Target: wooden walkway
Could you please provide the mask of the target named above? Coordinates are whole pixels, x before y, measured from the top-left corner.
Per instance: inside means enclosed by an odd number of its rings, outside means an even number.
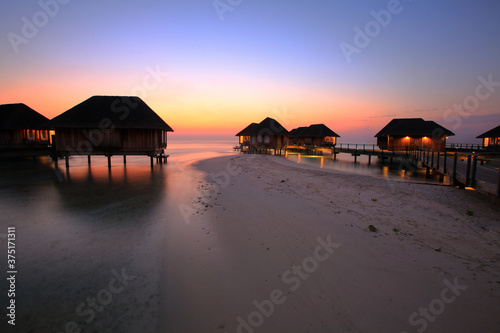
[[[337,146],[326,150],[331,151],[335,160],[338,153],[344,153],[351,154],[356,162],[358,156],[364,155],[368,156],[368,163],[371,164],[371,157],[375,156],[383,160],[388,159],[391,165],[394,158],[403,158],[408,160],[417,167],[422,168],[426,168],[428,173],[432,173],[442,176],[449,176],[453,185],[463,188],[468,187],[473,188],[482,193],[496,197],[500,197],[500,154],[493,152],[488,153],[499,158],[495,159],[484,157],[484,150],[474,152],[470,149],[479,149],[478,145],[471,145],[467,147],[454,147],[446,148],[452,151],[447,152],[427,150],[415,147],[390,147],[390,149],[379,149],[377,145],[371,144],[338,144]],[[320,152],[325,149],[319,147],[310,149]],[[460,149],[460,152],[456,152],[456,148]]]
[[[337,153],[346,153],[351,154],[354,158],[354,162],[357,162],[357,157],[363,155],[367,155],[369,165],[371,162],[371,157],[374,156],[381,158],[382,160],[389,159],[391,164],[394,157],[408,157],[410,153],[410,149],[407,147],[397,147],[393,146],[389,149],[380,149],[377,145],[373,144],[340,144],[333,148],[332,152],[335,158]]]
[[[461,187],[471,187],[483,193],[500,197],[500,167],[498,167],[500,160],[496,160],[488,158],[483,158],[476,154],[467,154],[444,152],[430,151],[432,150],[413,149],[410,153],[411,159],[416,163],[418,167],[425,167],[430,172],[436,173],[443,176],[447,175],[451,178],[453,185]],[[497,169],[491,166],[485,166],[485,164],[497,165]]]

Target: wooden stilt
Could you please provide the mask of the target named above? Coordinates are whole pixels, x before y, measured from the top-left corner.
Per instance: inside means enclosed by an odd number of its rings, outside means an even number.
[[[65,155],[65,160],[66,168],[70,167],[69,166],[69,155]]]
[[[476,180],[477,162],[477,155],[474,155],[473,157],[472,164],[471,181],[470,187],[475,187],[476,185]]]
[[[123,164],[126,165],[126,155],[123,155]]]
[[[91,164],[91,155],[88,155],[87,159],[88,161],[88,166],[92,165]]]
[[[107,156],[108,168],[111,168],[111,155],[109,155]]]
[[[497,196],[500,197],[500,167],[499,169],[498,176],[497,191]]]
[[[150,160],[151,168],[155,167],[154,166],[154,157],[152,156],[150,156]]]
[[[453,173],[452,175],[454,187],[455,186],[457,185],[457,169],[458,155],[456,152],[454,155]]]
[[[447,153],[445,149],[444,153],[443,158],[444,156],[443,167],[443,173],[446,174],[447,172]]]
[[[471,179],[470,175],[471,171],[471,155],[468,155],[467,160],[466,178],[466,180],[465,185],[468,186],[470,185],[470,181]]]

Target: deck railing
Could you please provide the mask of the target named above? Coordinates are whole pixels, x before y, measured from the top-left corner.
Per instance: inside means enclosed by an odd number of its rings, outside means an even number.
[[[433,170],[439,174],[451,177],[452,184],[461,187],[470,187],[478,190],[482,192],[492,194],[500,198],[500,159],[487,158],[475,153],[473,154],[465,154],[456,152],[442,151],[438,151],[416,148],[410,151],[410,157],[419,162],[429,171]]]
[[[447,143],[446,145],[446,149],[453,150],[482,150],[484,149],[482,145],[483,144],[476,144],[456,143]]]

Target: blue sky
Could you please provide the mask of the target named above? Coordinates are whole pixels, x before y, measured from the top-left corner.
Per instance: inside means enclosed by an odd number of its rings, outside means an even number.
[[[411,0],[393,1],[304,1],[220,0],[218,6],[231,9],[222,13],[217,11],[212,0],[131,1],[42,1],[5,1],[0,6],[0,103],[23,102],[50,118],[95,94],[131,95],[135,91],[179,133],[202,132],[236,132],[250,122],[262,120],[265,116],[286,117],[281,121],[289,128],[323,122],[340,134],[343,142],[372,142],[374,134],[393,117],[420,117],[438,122],[456,133],[455,142],[475,142],[473,137],[500,124],[500,86],[495,88],[473,111],[464,107],[449,111],[475,94],[482,77],[500,83],[500,2],[491,0],[477,1]],[[367,25],[372,28],[368,46],[360,48],[347,59],[341,48],[342,43],[355,46],[356,27],[366,34]],[[27,20],[36,26],[37,32],[28,38],[22,33]],[[388,24],[376,23],[373,12],[387,19],[384,13],[391,13]],[[13,34],[25,39],[26,43],[13,43]],[[156,79],[149,78],[152,69],[157,72]],[[387,8],[397,8],[397,13],[392,13]],[[144,91],[144,82],[150,82]]]

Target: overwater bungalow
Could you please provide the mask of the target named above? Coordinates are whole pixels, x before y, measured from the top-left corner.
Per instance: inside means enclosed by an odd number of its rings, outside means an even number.
[[[235,135],[239,137],[240,147],[247,147],[247,151],[266,151],[273,150],[276,155],[277,152],[281,153],[288,143],[288,137],[289,133],[279,122],[274,119],[268,117],[259,123],[253,123],[249,125],[243,130]]]
[[[57,155],[61,156],[78,155],[104,155],[109,157],[113,155],[145,155],[150,156],[152,162],[154,157],[164,157],[164,150],[167,146],[167,132],[173,132],[172,128],[161,118],[143,101],[139,97],[131,96],[93,96],[49,121],[46,126],[55,131],[55,140],[53,144]]]
[[[483,148],[486,149],[492,150],[496,150],[500,149],[500,125],[496,127],[476,137],[476,138],[480,138],[483,139]]]
[[[246,148],[248,149],[250,146],[251,140],[251,136],[253,132],[252,129],[259,124],[255,123],[252,123],[235,135],[239,137],[240,150],[241,148],[242,150]]]
[[[316,124],[306,127],[299,127],[290,131],[289,140],[289,145],[293,146],[297,146],[311,148],[334,148],[336,144],[336,139],[340,136],[333,131],[324,124]]]
[[[49,120],[49,119],[22,103],[16,104],[6,104],[0,105],[0,150],[2,156],[33,156],[48,155],[48,147],[50,144],[50,131],[40,127]]]
[[[454,135],[454,133],[438,124],[433,121],[426,121],[421,118],[402,118],[398,119],[394,119],[390,122],[380,131],[375,136],[377,139],[377,145],[382,149],[406,150],[409,147],[416,147],[424,149],[428,149],[441,151],[445,150],[446,144],[446,139],[450,136]]]
[[[45,123],[50,120],[21,102],[16,104],[6,104],[0,105],[0,147],[22,147],[40,145],[46,145],[50,144],[49,131],[39,128]]]

